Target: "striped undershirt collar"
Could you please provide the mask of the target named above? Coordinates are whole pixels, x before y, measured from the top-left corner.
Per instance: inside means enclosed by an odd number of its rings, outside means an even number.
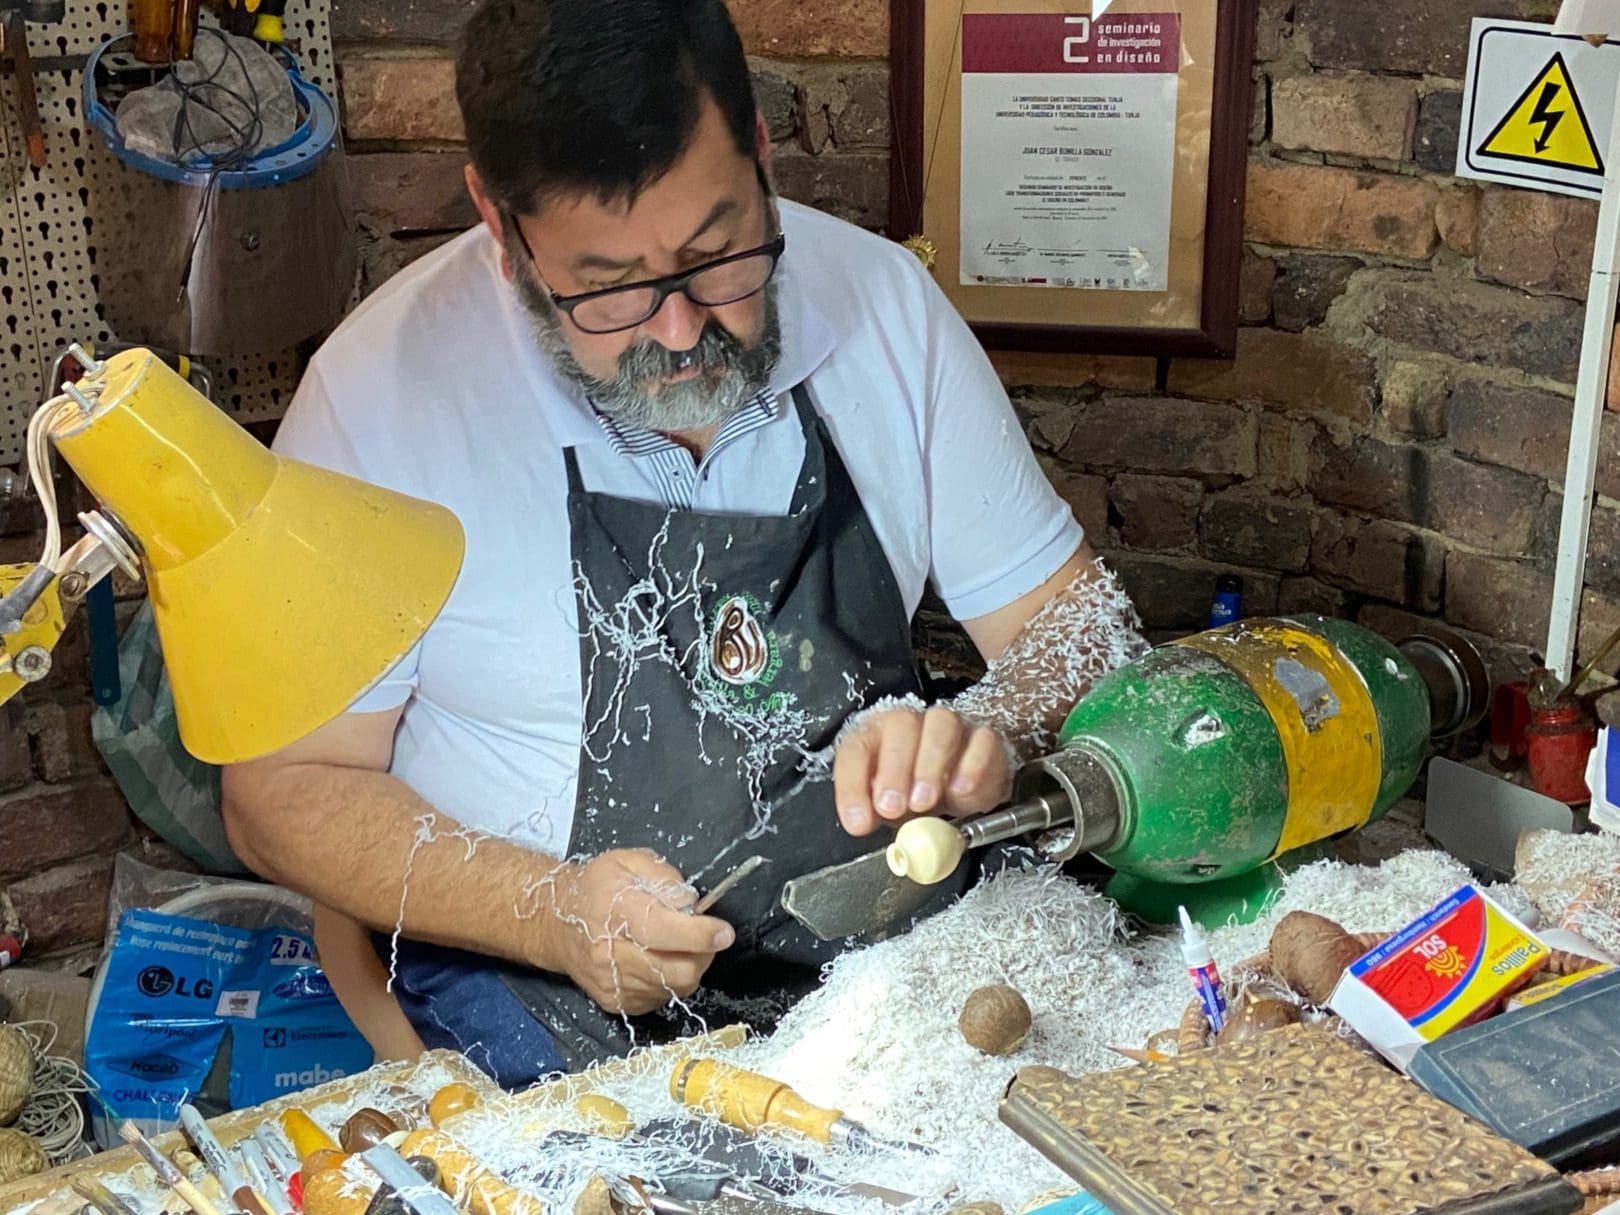
[[[597,411],[593,414],[615,453],[622,457],[647,461],[665,504],[669,509],[692,509],[697,482],[703,471],[724,447],[739,438],[769,423],[777,413],[777,398],[767,389],[758,394],[723,423],[700,466],[694,462],[689,451],[659,432],[633,425],[627,425]]]

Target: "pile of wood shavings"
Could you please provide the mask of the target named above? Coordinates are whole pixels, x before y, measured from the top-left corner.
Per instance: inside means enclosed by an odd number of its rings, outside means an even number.
[[[1175,935],[1131,932],[1110,899],[1050,872],[1005,875],[968,894],[959,905],[903,937],[839,959],[824,987],[791,1012],[771,1038],[743,1049],[746,1064],[790,1083],[811,1100],[834,1104],[875,1129],[935,1146],[964,1187],[963,1198],[995,1200],[1014,1213],[1040,1193],[1073,1183],[996,1119],[996,1103],[1016,1069],[1039,1063],[1077,1074],[1127,1065],[1109,1046],[1140,1047],[1152,1032],[1176,1026],[1192,994]],[[1294,873],[1268,915],[1252,924],[1219,928],[1207,934],[1215,958],[1227,969],[1265,949],[1274,923],[1290,910],[1307,909],[1332,917],[1351,931],[1391,930],[1410,920],[1470,878],[1464,866],[1442,853],[1418,850],[1402,854],[1375,868],[1323,861]],[[984,1056],[963,1042],[955,1021],[968,992],[988,983],[1008,983],[1023,994],[1035,1018],[1027,1041],[1011,1059]],[[897,1160],[891,1184],[909,1190],[917,1169]],[[1507,901],[1521,909],[1526,901],[1509,893]]]
[[[1050,870],[1001,875],[904,937],[847,954],[830,967],[826,983],[785,1018],[774,1034],[727,1054],[729,1061],[785,1081],[811,1101],[842,1109],[880,1134],[926,1144],[931,1154],[827,1152],[795,1139],[791,1144],[833,1182],[867,1181],[919,1195],[925,1201],[907,1210],[922,1215],[968,1200],[994,1200],[1014,1215],[1043,1193],[1075,1190],[1075,1184],[996,1119],[996,1103],[1016,1070],[1037,1063],[1079,1073],[1127,1065],[1109,1046],[1140,1047],[1150,1033],[1176,1025],[1192,994],[1174,935],[1133,931],[1109,899]],[[1265,949],[1274,923],[1290,910],[1307,909],[1335,918],[1351,931],[1387,931],[1403,925],[1471,878],[1464,866],[1442,853],[1414,849],[1372,868],[1322,861],[1294,873],[1268,916],[1252,924],[1214,929],[1208,939],[1219,962],[1228,969]],[[492,1117],[476,1127],[458,1122],[457,1133],[488,1165],[566,1211],[594,1171],[645,1173],[656,1165],[632,1146],[601,1143],[576,1160],[543,1139],[549,1129],[585,1129],[565,1106],[543,1119]],[[1030,1003],[1035,1022],[1023,1047],[1008,1059],[983,1056],[962,1041],[955,1020],[969,991],[988,983],[1011,983]],[[622,1103],[637,1123],[683,1114],[666,1093],[667,1073],[614,1081],[599,1090]],[[877,1215],[883,1204],[796,1176],[785,1165],[771,1180],[788,1183],[794,1201],[831,1215]],[[1510,886],[1491,891],[1515,914],[1534,915],[1528,898]],[[706,1130],[693,1121],[694,1143]]]

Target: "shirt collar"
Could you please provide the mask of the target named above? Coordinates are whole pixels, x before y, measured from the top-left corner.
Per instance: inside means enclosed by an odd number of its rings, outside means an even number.
[[[801,259],[811,255],[803,240],[795,245],[796,213],[804,208],[785,199],[779,205],[788,244],[776,276],[782,351],[770,383],[770,396],[777,401],[809,377],[833,352],[841,335],[812,297],[803,277],[795,273],[795,255]],[[608,438],[580,388],[560,373],[532,337],[532,322],[505,276],[500,279],[509,310],[509,322],[522,327],[526,376],[537,399],[546,402],[549,421],[559,446],[566,447],[608,442]],[[500,277],[500,251],[492,237],[488,239],[491,272]]]

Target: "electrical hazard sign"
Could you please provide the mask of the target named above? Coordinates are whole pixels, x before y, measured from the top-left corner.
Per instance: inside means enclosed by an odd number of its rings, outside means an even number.
[[[1478,154],[1602,175],[1604,167],[1581,101],[1571,84],[1562,53],[1556,53],[1524,93],[1480,145]]]
[[[1595,198],[1601,194],[1617,78],[1620,74],[1620,44],[1607,43],[1594,47],[1578,36],[1554,36],[1549,25],[1476,18],[1473,27],[1456,166],[1456,175]]]

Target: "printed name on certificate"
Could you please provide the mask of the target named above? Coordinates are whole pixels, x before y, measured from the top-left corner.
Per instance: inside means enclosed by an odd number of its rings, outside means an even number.
[[[960,283],[965,284],[1163,292],[1167,288],[1180,55],[1180,13],[1107,14],[1098,18],[1052,14],[968,14],[962,20]]]

